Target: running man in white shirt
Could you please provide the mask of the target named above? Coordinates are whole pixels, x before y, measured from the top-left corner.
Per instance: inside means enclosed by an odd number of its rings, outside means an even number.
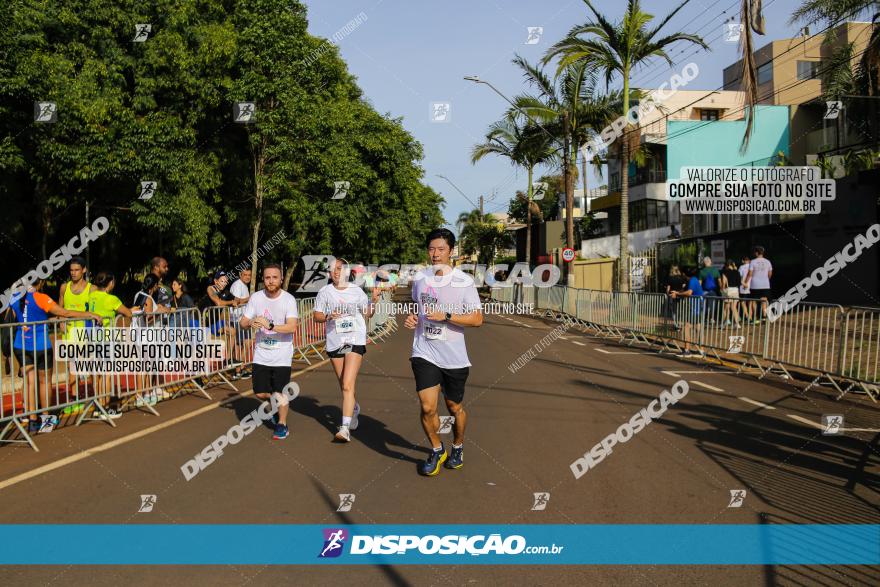
[[[298,313],[296,300],[290,293],[281,290],[282,274],[280,265],[271,262],[263,268],[263,277],[264,289],[253,294],[249,300],[240,321],[242,327],[257,330],[255,343],[253,377],[253,387],[256,397],[261,400],[268,400],[275,394],[279,409],[273,438],[279,440],[287,438],[289,431],[287,424],[288,400],[283,388],[290,382],[293,356],[293,336],[298,326]]]
[[[356,400],[356,380],[366,349],[367,330],[365,318],[371,317],[375,310],[374,305],[382,294],[379,288],[373,288],[371,302],[360,287],[349,281],[350,270],[346,261],[342,259],[336,259],[330,272],[332,283],[323,286],[318,292],[315,304],[314,319],[318,322],[326,322],[326,348],[338,380],[343,397],[342,408],[342,421],[334,440],[341,442],[351,442],[350,432],[358,427],[358,417],[360,407]]]
[[[432,266],[419,273],[412,284],[412,298],[417,304],[417,314],[411,314],[406,318],[405,327],[415,330],[411,358],[411,363],[421,404],[421,419],[424,430],[432,445],[433,451],[419,468],[419,473],[428,476],[436,476],[442,463],[449,470],[463,467],[463,444],[467,415],[462,405],[470,364],[467,354],[464,333],[464,326],[479,327],[483,321],[480,300],[473,278],[459,269],[450,267],[450,256],[456,239],[451,231],[440,228],[431,232],[426,239],[428,253]],[[439,436],[440,422],[437,409],[439,395],[442,390],[449,413],[454,417],[454,435],[451,454],[447,455]]]

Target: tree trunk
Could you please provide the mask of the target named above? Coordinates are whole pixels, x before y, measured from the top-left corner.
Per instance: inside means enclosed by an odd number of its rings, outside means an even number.
[[[250,285],[250,293],[254,294],[256,284],[259,274],[257,269],[259,238],[262,216],[264,190],[265,154],[265,140],[261,140],[261,145],[253,151],[254,165],[255,193],[255,219],[252,234],[252,241],[251,264],[252,277]]]
[[[288,266],[285,272],[283,283],[283,290],[288,292],[294,270],[296,266],[296,261],[292,261]]]
[[[528,170],[527,208],[527,228],[526,251],[525,261],[529,267],[531,267],[530,263],[532,220],[531,207],[533,192],[532,181],[533,183],[533,167],[529,165]]]
[[[618,290],[624,292],[630,290],[629,281],[628,227],[629,215],[628,207],[629,199],[628,171],[629,163],[629,131],[627,127],[623,136],[619,139],[620,145],[621,186],[620,213],[620,242],[618,276]],[[629,109],[629,69],[625,68],[623,72],[623,81],[624,85],[623,92],[623,111],[625,116]]]
[[[567,112],[563,114],[563,161],[564,185],[566,200],[565,204],[566,212],[566,247],[574,248],[573,223],[573,180],[569,152],[570,154],[570,138],[569,134],[570,130],[569,115]]]
[[[587,210],[588,195],[587,190],[588,190],[587,167],[587,160],[585,154],[582,160],[582,175],[583,173],[582,181],[584,193],[584,199],[583,197],[584,207],[581,213],[586,214]]]

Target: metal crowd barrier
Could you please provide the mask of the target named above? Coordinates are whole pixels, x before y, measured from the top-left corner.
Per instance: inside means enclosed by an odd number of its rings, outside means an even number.
[[[107,329],[126,331],[132,328],[205,328],[209,339],[223,340],[225,348],[223,360],[211,360],[205,372],[152,374],[136,373],[112,374],[76,374],[72,362],[54,361],[54,341],[73,335],[75,328],[84,328],[85,322],[79,319],[62,319],[0,325],[0,341],[2,348],[2,364],[0,368],[0,443],[22,443],[39,450],[27,425],[28,419],[50,413],[59,417],[59,425],[97,420],[115,427],[113,411],[120,412],[131,407],[159,415],[155,407],[160,402],[193,392],[212,400],[205,387],[218,380],[238,392],[229,377],[246,369],[253,362],[254,334],[237,325],[244,308],[210,307],[203,310],[194,308],[177,310],[169,313],[137,314],[132,321],[120,315]],[[299,327],[294,336],[295,361],[304,360],[311,365],[311,356],[322,360],[325,341],[325,325],[314,320],[314,298],[298,299]],[[390,292],[385,291],[368,323],[368,336],[373,343],[397,329],[397,323],[389,310]],[[45,343],[37,349],[32,339],[39,329]]]
[[[717,297],[688,297],[673,299],[665,294],[599,291],[555,286],[549,288],[525,287],[533,291],[536,313],[555,319],[572,319],[604,336],[617,338],[630,344],[642,343],[661,346],[661,352],[682,352],[682,345],[692,348],[699,356],[740,363],[740,372],[754,367],[761,377],[776,373],[791,379],[791,369],[801,370],[814,375],[805,392],[824,380],[839,391],[838,399],[854,390],[863,392],[876,402],[880,389],[880,308],[845,308],[839,305],[803,302],[771,322],[766,319],[767,304],[757,300]],[[490,299],[506,301],[510,288],[491,288]]]

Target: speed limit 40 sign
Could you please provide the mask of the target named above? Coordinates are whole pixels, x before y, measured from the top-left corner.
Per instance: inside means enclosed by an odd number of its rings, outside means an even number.
[[[568,247],[563,249],[562,254],[562,259],[566,262],[570,262],[574,260],[575,256],[575,249]]]

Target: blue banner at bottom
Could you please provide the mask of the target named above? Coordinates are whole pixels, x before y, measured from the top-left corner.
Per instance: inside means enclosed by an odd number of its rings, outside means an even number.
[[[395,525],[142,525],[0,525],[0,531],[6,538],[0,553],[0,564],[127,565],[209,565],[426,564],[705,565],[880,565],[880,525]]]

